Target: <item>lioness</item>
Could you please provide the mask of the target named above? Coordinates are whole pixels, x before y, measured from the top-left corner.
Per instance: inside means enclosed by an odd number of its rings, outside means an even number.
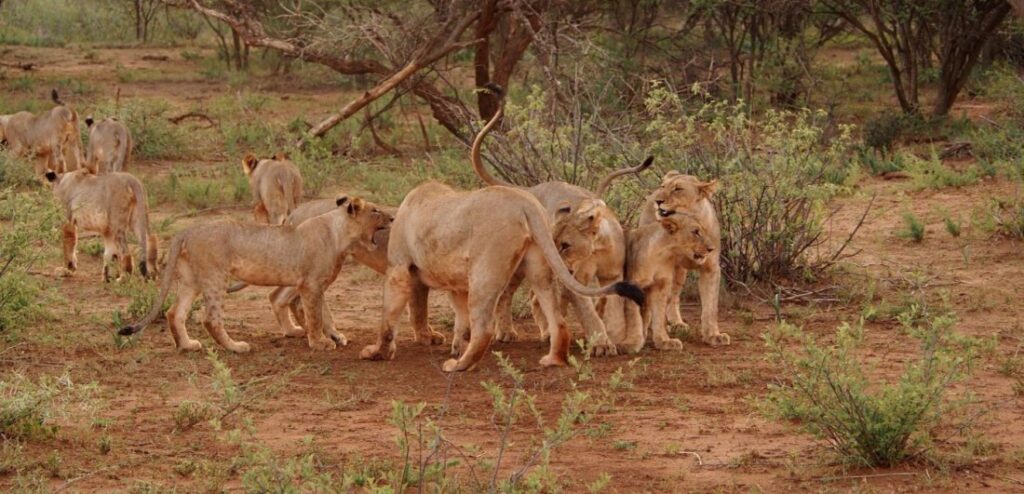
[[[38,115],[24,111],[9,115],[0,116],[0,134],[10,150],[17,155],[36,158],[35,170],[37,177],[41,177],[49,170],[59,174],[78,169],[81,162],[82,143],[78,128],[78,114],[62,102],[55,88],[50,95],[57,106]],[[70,165],[67,158],[71,159]]]
[[[523,189],[538,199],[550,217],[557,220],[564,219],[569,224],[581,224],[598,223],[593,235],[593,250],[587,258],[577,260],[572,272],[576,279],[586,285],[596,280],[603,285],[621,280],[626,251],[623,230],[614,212],[600,199],[615,178],[623,175],[642,171],[652,165],[653,157],[648,157],[642,164],[613,172],[603,179],[595,192],[563,182],[547,182]],[[613,296],[605,299],[604,320],[599,316],[592,299],[568,292],[569,299],[576,310],[581,325],[589,330],[590,348],[594,355],[613,355],[617,353],[616,340],[625,334],[622,299]],[[484,167],[480,152],[482,141],[502,116],[503,110],[500,105],[498,110],[477,136],[471,150],[471,159],[475,173],[488,185],[516,186],[493,177]],[[514,341],[519,337],[512,324],[510,310],[512,296],[518,286],[518,279],[513,279],[506,293],[499,302],[496,337],[500,341]],[[492,85],[487,88],[501,95],[501,88]],[[542,338],[546,335],[542,328]]]
[[[640,225],[646,225],[679,213],[684,213],[695,217],[704,230],[713,247],[704,262],[697,266],[678,265],[675,271],[667,309],[668,323],[685,326],[679,310],[681,292],[689,269],[696,269],[699,273],[698,286],[702,308],[701,313],[701,335],[704,342],[713,346],[730,344],[729,334],[720,332],[718,326],[718,302],[721,276],[720,257],[721,231],[711,200],[718,186],[718,181],[703,182],[693,176],[670,171],[664,177],[660,186],[647,197],[639,221]]]
[[[627,336],[621,344],[627,352],[637,352],[643,347],[648,329],[652,331],[654,347],[660,350],[677,350],[682,348],[682,341],[669,337],[666,327],[665,310],[672,293],[676,267],[681,266],[691,269],[697,269],[706,264],[717,249],[718,241],[709,236],[696,217],[683,213],[676,213],[658,221],[649,223],[627,232],[628,252],[626,266],[626,279],[643,289],[648,303],[643,309],[634,304],[626,304]]]
[[[496,303],[517,270],[522,266],[547,319],[551,342],[549,353],[539,361],[542,366],[565,365],[569,347],[569,334],[555,303],[552,274],[571,291],[591,297],[615,293],[632,299],[642,305],[644,295],[632,284],[621,282],[599,288],[586,287],[572,277],[559,256],[551,235],[550,223],[542,207],[535,197],[521,190],[497,186],[469,192],[458,191],[437,182],[427,182],[413,189],[402,202],[392,225],[389,241],[389,265],[384,291],[381,331],[377,343],[362,348],[361,359],[392,359],[395,352],[395,324],[413,293],[425,294],[431,289],[442,289],[450,292],[456,315],[455,340],[464,339],[466,328],[470,329],[468,343],[460,358],[447,360],[442,367],[447,372],[468,370],[477,364],[490,343]]]
[[[120,261],[122,273],[132,272],[132,258],[127,246],[127,233],[132,230],[140,246],[140,256],[144,258],[139,265],[140,272],[147,277],[155,275],[157,266],[157,238],[149,229],[147,198],[144,187],[138,179],[128,173],[114,173],[102,175],[93,175],[83,168],[75,171],[59,175],[52,171],[46,172],[45,177],[53,186],[53,193],[64,210],[66,220],[62,227],[65,268],[70,272],[77,270],[77,232],[79,228],[102,235],[104,244],[103,261],[103,280],[108,283],[111,279],[111,269]]]
[[[301,175],[297,167],[280,152],[272,159],[257,159],[253,154],[247,154],[243,159],[242,164],[243,170],[248,179],[254,200],[254,216],[257,222],[269,223],[273,225],[282,225],[288,216],[296,207],[296,201],[302,197],[302,180]]]
[[[115,118],[107,118],[95,123],[93,118],[90,116],[85,119],[86,126],[90,128],[88,149],[85,165],[93,174],[124,171],[131,154],[134,143],[127,126]]]
[[[333,349],[337,347],[323,323],[323,305],[324,291],[336,278],[350,249],[358,242],[372,242],[375,232],[388,226],[391,217],[361,199],[342,196],[335,200],[336,210],[297,225],[276,226],[242,223],[231,219],[219,220],[191,227],[180,233],[172,241],[159,295],[147,316],[136,324],[122,328],[119,332],[122,336],[137,333],[156,318],[173,282],[178,281],[177,299],[166,314],[170,331],[179,350],[200,350],[201,344],[188,336],[185,325],[189,309],[197,295],[203,294],[205,310],[204,325],[213,338],[222,346],[233,352],[248,352],[251,348],[246,342],[232,340],[223,329],[223,299],[229,276],[249,284],[267,286],[295,286],[302,299],[306,335],[310,348]],[[341,334],[332,335],[343,345],[347,342]]]

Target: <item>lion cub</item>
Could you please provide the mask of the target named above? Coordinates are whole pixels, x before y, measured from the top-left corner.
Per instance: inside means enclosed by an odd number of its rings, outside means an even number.
[[[243,170],[248,179],[254,200],[254,216],[257,222],[268,223],[275,225],[280,225],[284,223],[290,213],[296,208],[296,204],[303,194],[301,174],[293,162],[287,160],[283,153],[279,153],[272,159],[258,159],[252,154],[247,154],[243,159],[242,164]]]
[[[84,168],[60,175],[50,170],[44,175],[53,187],[53,193],[65,212],[65,222],[62,226],[65,267],[70,272],[77,270],[77,232],[79,228],[102,235],[104,244],[103,263],[103,282],[111,281],[111,271],[120,259],[122,273],[132,272],[132,258],[127,246],[127,233],[132,230],[140,245],[140,255],[144,257],[139,266],[140,272],[148,277],[156,273],[157,253],[157,237],[150,232],[149,227],[146,192],[138,179],[128,173],[114,173],[102,175],[93,175]]]
[[[216,342],[232,352],[248,352],[251,348],[246,342],[232,340],[223,327],[223,302],[229,277],[251,285],[268,286],[295,286],[302,300],[307,340],[311,348],[334,349],[337,345],[328,336],[323,317],[324,291],[337,277],[346,256],[357,243],[372,243],[375,232],[390,226],[391,218],[375,206],[360,199],[341,196],[335,200],[336,208],[330,212],[313,218],[298,225],[273,226],[243,223],[228,218],[191,227],[178,234],[171,243],[166,267],[161,282],[161,291],[144,320],[118,331],[122,336],[138,333],[156,318],[173,282],[178,281],[177,299],[166,314],[171,334],[178,350],[200,350],[201,344],[187,335],[185,322],[193,300],[203,294],[205,309],[204,325]],[[342,344],[347,343],[342,335],[337,335]]]
[[[134,144],[127,126],[116,118],[108,118],[97,122],[90,116],[85,119],[86,126],[90,128],[88,150],[85,166],[93,174],[124,171],[131,156],[131,152]]]
[[[681,213],[676,213],[657,222],[644,225],[628,232],[627,239],[628,251],[625,270],[626,280],[634,283],[644,291],[648,303],[642,308],[634,304],[626,304],[627,333],[625,339],[616,343],[625,351],[637,353],[644,345],[648,328],[652,330],[654,347],[661,350],[677,350],[682,348],[682,341],[667,336],[665,310],[672,292],[676,266],[684,266],[688,269],[699,269],[713,258],[712,253],[716,250],[717,242],[709,236],[696,217]]]

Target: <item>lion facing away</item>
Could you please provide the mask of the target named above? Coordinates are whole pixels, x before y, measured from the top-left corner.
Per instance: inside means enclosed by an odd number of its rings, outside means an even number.
[[[629,352],[638,352],[645,343],[647,331],[651,330],[654,347],[660,350],[677,350],[682,348],[682,341],[668,336],[665,313],[674,285],[676,267],[681,266],[691,269],[698,269],[709,261],[713,253],[717,250],[718,242],[709,236],[697,218],[685,213],[675,213],[656,222],[648,223],[628,232],[628,252],[626,264],[626,279],[643,289],[648,303],[643,309],[634,304],[626,304],[627,336],[621,344]]]
[[[492,327],[497,301],[519,268],[531,285],[547,320],[550,337],[550,351],[539,363],[543,366],[565,365],[569,348],[569,333],[557,308],[552,284],[555,278],[573,292],[590,297],[614,294],[628,297],[642,304],[643,296],[635,286],[621,282],[598,288],[585,287],[571,275],[559,256],[551,235],[549,220],[537,199],[522,190],[498,186],[467,192],[458,191],[437,182],[428,182],[413,189],[403,201],[395,217],[389,240],[389,267],[384,289],[382,321],[378,341],[362,349],[361,359],[392,359],[395,353],[395,325],[413,293],[425,295],[431,288],[449,291],[456,313],[454,339],[458,342],[470,337],[460,357],[446,361],[442,368],[447,372],[469,370],[479,362],[493,337]]]
[[[46,179],[52,183],[54,196],[63,208],[65,219],[62,229],[65,267],[70,272],[77,270],[77,233],[79,229],[102,235],[104,245],[103,260],[103,281],[108,282],[111,278],[111,270],[117,267],[119,260],[121,273],[131,273],[133,261],[127,246],[127,233],[132,231],[140,245],[140,256],[144,258],[139,265],[140,272],[147,277],[155,274],[157,259],[157,237],[150,232],[148,216],[147,196],[144,187],[138,179],[128,173],[113,173],[102,175],[93,175],[83,168],[75,171],[59,175],[51,170],[45,174]]]
[[[0,140],[6,141],[8,148],[17,155],[36,159],[35,170],[37,177],[43,177],[46,171],[53,171],[59,174],[78,169],[82,161],[82,145],[78,125],[78,116],[76,112],[61,101],[56,90],[52,90],[51,96],[57,106],[38,115],[24,111],[9,115],[0,116]]]
[[[85,119],[85,123],[90,129],[85,167],[93,174],[125,171],[134,144],[130,132],[125,124],[115,118],[107,118],[97,122],[90,116]]]
[[[594,192],[565,182],[547,182],[521,189],[536,197],[552,220],[561,225],[562,231],[590,237],[592,248],[587,255],[574,260],[572,272],[576,280],[586,285],[596,282],[606,284],[621,281],[626,252],[623,229],[615,213],[600,199],[615,178],[623,175],[642,172],[652,164],[654,157],[649,157],[638,166],[618,170],[605,177]],[[589,329],[590,349],[597,356],[618,354],[616,343],[625,333],[622,298],[608,297],[600,301],[604,308],[602,318],[593,300],[568,291],[563,293],[574,308],[581,325]],[[487,184],[516,187],[492,176],[485,168],[480,154],[482,141],[504,113],[500,108],[476,137],[471,150],[471,160],[475,173]],[[518,337],[511,320],[511,299],[521,280],[514,278],[498,305],[497,340],[502,341],[515,341]],[[501,94],[501,88],[492,85],[488,89]],[[574,231],[564,228],[573,225],[580,227]],[[541,324],[542,339],[547,336]]]
[[[361,199],[342,196],[335,200],[336,209],[295,226],[290,225],[278,226],[244,223],[229,219],[215,221],[191,227],[180,233],[172,240],[159,294],[147,316],[136,324],[122,328],[119,332],[122,336],[138,333],[155,319],[174,282],[178,282],[177,298],[166,314],[169,328],[178,350],[200,350],[201,344],[188,336],[185,323],[193,300],[199,295],[203,296],[205,309],[204,326],[219,344],[230,351],[243,353],[251,350],[248,343],[231,339],[223,327],[223,301],[229,277],[248,284],[264,286],[295,286],[302,299],[306,335],[310,347],[316,349],[335,349],[335,338],[343,345],[347,342],[341,334],[331,335],[323,323],[324,291],[336,278],[350,249],[358,243],[371,243],[375,233],[391,224],[390,216]]]
[[[243,158],[242,165],[243,170],[248,179],[254,202],[254,207],[253,211],[256,221],[276,225],[283,224],[287,217],[296,207],[297,202],[302,196],[303,192],[301,175],[294,163],[286,159],[282,153],[278,153],[273,159],[259,159],[249,153]]]
[[[689,269],[698,270],[698,287],[701,303],[701,328],[702,342],[714,346],[731,344],[729,334],[720,332],[718,325],[718,304],[721,276],[720,256],[721,230],[711,200],[718,186],[718,181],[703,182],[693,176],[670,171],[664,177],[660,186],[647,196],[639,221],[640,225],[646,225],[677,214],[687,214],[695,217],[704,230],[713,247],[705,261],[695,266],[677,265],[674,275],[666,312],[669,323],[686,327],[679,311],[680,297]]]

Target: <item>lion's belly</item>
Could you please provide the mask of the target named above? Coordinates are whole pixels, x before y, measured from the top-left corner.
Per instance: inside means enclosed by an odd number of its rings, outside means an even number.
[[[463,252],[455,252],[444,255],[422,256],[415,263],[419,277],[429,288],[452,291],[464,291],[468,289],[469,278],[468,269],[470,262],[467,254]]]
[[[76,226],[83,231],[101,234],[106,231],[109,225],[109,216],[105,209],[89,205],[82,205],[73,209],[73,216]]]

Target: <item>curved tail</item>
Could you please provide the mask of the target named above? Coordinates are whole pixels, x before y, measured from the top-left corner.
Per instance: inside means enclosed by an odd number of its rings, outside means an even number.
[[[511,186],[511,184],[500,180],[492,176],[485,168],[480,155],[481,146],[484,139],[503,116],[503,91],[501,87],[492,83],[487,83],[486,89],[495,93],[499,99],[499,107],[492,117],[476,136],[472,145],[471,152],[471,159],[474,170],[481,179],[489,185],[498,185]]]
[[[124,171],[126,163],[131,151],[132,143],[131,136],[127,132],[123,135],[117,135],[117,147],[111,169],[111,171]]]
[[[131,218],[132,227],[140,245],[141,257],[139,269],[144,277],[149,277],[151,272],[156,273],[155,261],[157,256],[155,241],[155,237],[151,236],[148,219],[148,203],[146,193],[141,183],[132,176],[128,183],[132,193],[135,204]]]
[[[51,89],[51,98],[54,103],[58,105],[63,105],[65,104],[61,98],[60,97],[56,88]]]
[[[613,294],[628,298],[640,306],[644,306],[645,296],[640,288],[629,282],[621,281],[602,287],[597,288],[587,287],[574,278],[568,270],[559,254],[551,234],[551,230],[539,205],[524,209],[524,213],[535,243],[537,244],[551,269],[561,283],[570,290],[578,294],[591,297],[597,297]]]
[[[654,156],[649,156],[641,164],[634,167],[624,168],[613,172],[606,176],[600,183],[594,192],[598,197],[602,197],[616,178],[628,174],[641,172],[650,167],[654,160]]]
[[[161,282],[160,293],[154,301],[149,313],[140,321],[132,325],[126,326],[119,330],[118,335],[127,336],[139,333],[158,316],[165,300],[169,293],[175,274],[177,261],[180,255],[185,239],[187,232],[177,235],[172,241],[168,255],[167,264],[162,276]]]
[[[285,179],[279,177],[277,181],[279,187],[281,187],[285,202],[286,211],[282,214],[280,218],[271,218],[272,224],[279,225],[285,224],[290,213],[296,209],[296,200],[294,188],[294,180],[289,177]]]

